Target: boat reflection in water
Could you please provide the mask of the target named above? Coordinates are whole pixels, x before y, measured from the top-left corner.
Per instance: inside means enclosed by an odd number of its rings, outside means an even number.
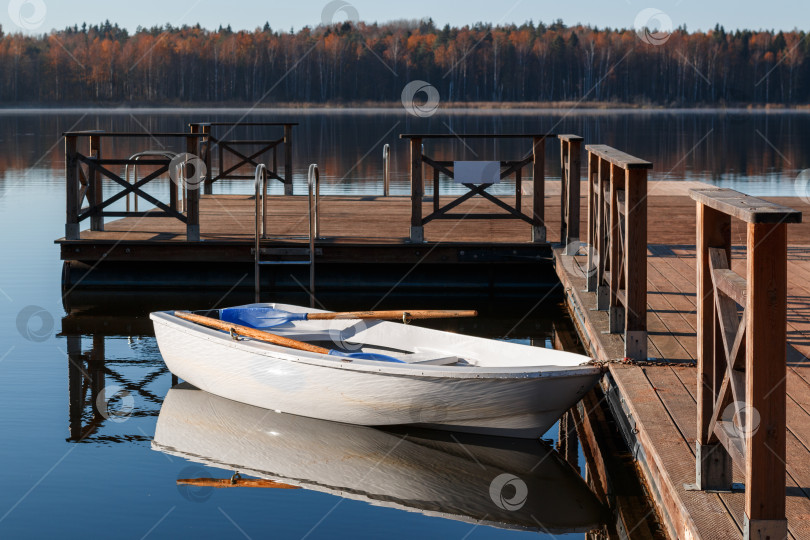
[[[169,391],[160,410],[152,449],[206,465],[382,506],[504,528],[542,531],[548,533],[585,532],[601,527],[605,512],[582,478],[548,446],[539,441],[492,437],[425,430],[381,430],[278,413],[221,398],[182,383]]]

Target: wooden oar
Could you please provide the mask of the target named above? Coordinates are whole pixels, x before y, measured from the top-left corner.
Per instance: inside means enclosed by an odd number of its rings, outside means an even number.
[[[262,479],[233,479],[195,478],[190,479],[179,479],[175,482],[179,485],[188,485],[200,487],[228,488],[233,487],[271,488],[276,489],[300,489],[300,487]]]
[[[401,320],[405,322],[416,319],[428,319],[470,317],[477,317],[477,311],[471,310],[421,310],[407,311],[403,310],[387,311],[367,311],[324,313],[312,313],[308,312],[294,313],[269,307],[246,306],[242,307],[225,308],[218,311],[221,320],[238,324],[244,324],[254,328],[270,328],[294,321],[313,320],[358,319],[370,319]]]
[[[327,349],[260,330],[215,319],[184,311],[175,311],[174,315],[182,319],[209,327],[218,329],[229,333],[243,336],[293,349],[301,350],[316,353],[355,359],[385,361],[399,363],[404,363],[402,360],[382,354],[357,352],[358,353],[345,353],[341,351]]]
[[[367,311],[345,312],[323,313],[307,313],[306,320],[358,319],[370,319],[399,320],[405,317],[408,319],[427,319],[450,318],[475,317],[479,314],[474,310],[394,310],[392,311]]]

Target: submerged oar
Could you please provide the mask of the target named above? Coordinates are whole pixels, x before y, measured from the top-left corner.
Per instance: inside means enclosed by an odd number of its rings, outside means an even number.
[[[347,353],[340,351],[328,349],[263,331],[183,311],[175,311],[174,315],[180,318],[206,326],[224,331],[229,333],[243,336],[293,349],[353,359],[382,361],[398,363],[405,363],[404,361],[390,356],[376,353]]]
[[[219,310],[220,320],[245,325],[255,328],[272,328],[293,321],[316,320],[351,319],[368,319],[401,320],[405,322],[414,319],[429,319],[467,317],[477,317],[477,311],[469,310],[440,310],[392,311],[369,311],[326,313],[295,313],[267,307],[233,307]]]
[[[180,479],[176,480],[177,485],[189,485],[198,487],[228,488],[233,487],[269,488],[278,489],[299,489],[301,487],[268,480],[260,479],[225,479],[203,478],[192,478],[188,479]]]

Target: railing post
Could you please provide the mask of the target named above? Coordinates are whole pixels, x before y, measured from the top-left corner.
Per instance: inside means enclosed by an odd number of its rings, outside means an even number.
[[[730,457],[745,471],[745,497],[743,529],[745,539],[787,538],[786,475],[787,229],[787,223],[801,223],[802,214],[798,211],[727,189],[708,188],[689,191],[697,203],[698,231],[698,417],[697,488],[727,488],[731,482]],[[747,223],[746,278],[729,270],[730,222],[732,215]],[[743,322],[737,321],[737,303],[744,306]],[[743,390],[740,385],[743,368],[745,377]]]
[[[607,250],[607,240],[609,231],[605,230],[609,225],[609,216],[606,216],[608,206],[606,201],[610,193],[610,172],[611,164],[600,157],[598,161],[597,198],[597,207],[596,242],[594,247],[598,259],[597,263],[596,278],[597,282],[596,286],[597,310],[607,310],[610,302],[610,290],[609,285],[605,283],[604,274],[610,260]]]
[[[579,251],[580,231],[580,208],[581,148],[582,138],[575,135],[560,135],[561,147],[561,236],[560,240],[565,249],[565,255],[574,255]]]
[[[587,273],[586,292],[596,292],[597,288],[597,280],[598,252],[596,248],[599,213],[599,201],[597,193],[599,173],[599,157],[589,151],[588,156],[588,176],[587,180],[588,212],[587,237]]]
[[[560,145],[560,163],[561,175],[560,198],[561,203],[560,208],[561,213],[560,232],[560,242],[563,247],[565,255],[569,255],[566,240],[568,236],[568,218],[567,209],[568,194],[567,192],[569,187],[567,154],[570,149],[568,142],[564,135],[559,135]]]
[[[293,195],[293,150],[292,143],[293,139],[292,134],[292,125],[284,124],[284,131],[285,158],[284,171],[284,176],[285,180],[284,185],[284,195]]]
[[[65,236],[66,240],[76,240],[80,239],[80,227],[78,218],[81,204],[79,197],[80,190],[78,153],[77,148],[77,137],[74,135],[65,135],[65,168],[66,190],[66,213]]]
[[[204,148],[205,148],[204,156],[202,156],[205,163],[207,172],[206,185],[207,187],[205,193],[208,194],[212,194],[212,187],[213,183],[209,181],[213,178],[211,150],[211,124],[202,124],[202,133],[206,135],[204,139],[205,144]]]
[[[624,356],[636,360],[646,360],[648,347],[647,338],[647,171],[653,164],[604,145],[588,145],[588,257],[588,290],[596,292],[597,310],[608,310],[610,333],[624,333]],[[575,160],[572,144],[564,154],[564,178],[567,184],[566,191],[570,194],[578,182],[568,166]],[[578,189],[575,203],[569,194],[568,206],[562,210],[569,213],[567,232],[573,227],[572,214],[579,223],[578,212],[572,207],[579,204]]]
[[[624,274],[626,298],[625,314],[625,357],[646,361],[648,353],[647,329],[647,169],[627,169],[625,173],[625,203],[624,268],[616,268],[616,271]]]
[[[66,335],[68,366],[69,419],[69,432],[71,440],[79,440],[81,437],[81,423],[84,404],[83,386],[84,358],[81,347],[81,335]]]
[[[200,187],[199,182],[190,185],[184,176],[184,185],[180,188],[185,190],[186,194],[187,239],[187,241],[194,242],[200,241],[199,209],[200,191]],[[199,138],[196,136],[187,136],[187,147],[186,152],[190,154],[197,155]],[[199,171],[195,171],[195,175],[199,176]]]
[[[424,183],[422,171],[422,138],[410,138],[410,145],[411,161],[410,170],[412,211],[410,233],[410,238],[411,242],[416,243],[424,242],[424,230],[422,220],[422,206],[424,191]]]
[[[609,251],[606,255],[609,262],[609,318],[609,332],[618,334],[624,330],[625,318],[625,308],[618,298],[623,268],[619,263],[622,237],[626,230],[620,220],[621,218],[618,206],[618,190],[625,188],[625,170],[614,164],[610,164],[609,202],[608,206],[609,212],[609,228],[608,232],[609,244]],[[625,259],[630,254],[625,253]]]
[[[720,370],[715,368],[715,359],[724,358],[725,353],[718,326],[713,284],[709,259],[709,249],[714,248],[724,249],[730,262],[731,232],[731,217],[698,202],[696,219],[697,229],[696,263],[697,271],[697,415],[696,460],[696,487],[701,490],[728,490],[732,483],[732,458],[722,443],[715,439],[709,428],[723,374]]]
[[[205,164],[207,172],[205,180],[202,184],[203,193],[209,195],[213,193],[213,188],[210,149],[210,139],[207,137],[198,139],[195,152],[191,152]],[[201,134],[210,135],[210,124],[198,123],[192,123],[190,126],[190,133],[195,134]],[[207,144],[202,144],[204,142]]]
[[[106,361],[105,344],[105,336],[97,333],[92,336],[92,347],[88,359],[88,370],[90,378],[90,391],[92,408],[94,415],[94,421],[104,417],[99,409],[101,403],[105,403],[111,396],[104,396],[105,386],[105,365]]]
[[[88,185],[92,184],[92,188],[90,191],[92,194],[91,206],[95,207],[100,206],[103,200],[102,175],[94,168],[90,168],[90,178],[88,178]],[[101,160],[101,138],[96,135],[90,135],[89,140],[89,157],[97,160]],[[100,214],[91,215],[90,220],[90,231],[104,231],[104,217]]]
[[[545,194],[544,189],[545,151],[545,137],[533,137],[533,215],[535,222],[532,227],[532,242],[543,243],[547,242],[546,235],[546,229],[544,215]]]
[[[785,223],[748,223],[747,228],[747,257],[746,336],[745,364],[746,368],[746,424],[745,428],[746,450],[745,462],[746,482],[744,533],[746,539],[787,538],[787,524],[785,511],[786,407],[786,336],[787,258],[787,232]],[[759,425],[755,424],[758,415]]]

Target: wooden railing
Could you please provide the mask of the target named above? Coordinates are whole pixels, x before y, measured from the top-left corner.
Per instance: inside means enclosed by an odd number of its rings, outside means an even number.
[[[561,230],[560,241],[565,250],[565,255],[573,255],[579,250],[580,232],[580,206],[581,152],[582,137],[575,135],[566,134],[557,136],[561,144]]]
[[[731,490],[733,462],[745,473],[745,538],[787,538],[787,524],[785,516],[786,390],[787,224],[801,222],[801,212],[726,189],[702,189],[689,192],[697,204],[697,328],[698,345],[696,489]],[[731,270],[731,217],[739,218],[747,224],[746,278]]]
[[[625,357],[640,360],[647,359],[646,297],[647,293],[647,171],[652,168],[652,164],[604,145],[587,145],[588,157],[588,271],[587,290],[597,293],[597,309],[609,311],[609,329],[611,333],[624,333]]]
[[[271,152],[270,158],[266,163],[268,178],[283,182],[285,195],[292,195],[293,191],[293,143],[292,130],[299,123],[269,122],[200,122],[189,124],[190,132],[204,135],[209,143],[206,153],[202,157],[210,173],[204,184],[204,194],[211,194],[213,183],[219,180],[232,179],[253,180],[255,169],[260,163],[261,157]],[[275,128],[283,128],[283,135],[277,138],[263,139],[226,139],[235,129],[244,127]],[[284,156],[284,176],[279,175],[279,160],[278,151],[283,146]],[[216,145],[218,156],[217,174],[213,174],[212,161],[212,150]],[[224,134],[217,136],[213,131],[218,128],[228,128]],[[226,165],[226,155],[236,159],[235,163]],[[239,172],[241,168],[245,172]]]
[[[134,138],[153,139],[172,138],[185,140],[185,153],[197,156],[204,154],[207,145],[202,134],[178,133],[109,133],[100,131],[64,132],[65,142],[66,214],[65,239],[70,240],[80,239],[80,223],[89,218],[91,231],[103,231],[105,217],[173,217],[185,223],[188,241],[200,241],[199,220],[199,186],[177,177],[169,182],[170,195],[168,203],[159,200],[140,188],[168,173],[172,160],[166,157],[147,159],[106,159],[102,157],[102,140],[106,138]],[[111,211],[108,207],[131,194],[139,197],[154,205],[156,209],[148,211]],[[156,167],[153,171],[131,184],[125,179],[109,169],[136,165],[143,168]],[[102,184],[103,177],[120,185],[122,190],[104,199]],[[182,212],[178,208],[179,187],[185,190],[186,203]],[[88,149],[83,153],[79,151],[80,141],[85,142]],[[181,160],[180,168],[189,162]]]
[[[546,230],[544,218],[544,184],[545,140],[557,136],[553,134],[401,134],[400,138],[410,140],[410,173],[412,206],[410,236],[411,242],[424,242],[424,226],[431,221],[439,219],[520,219],[532,225],[532,241],[539,242],[546,242]],[[486,191],[493,183],[472,184],[462,183],[469,191],[442,206],[440,203],[439,180],[441,174],[454,179],[454,161],[435,160],[423,153],[423,139],[492,139],[531,139],[533,144],[526,157],[518,160],[500,161],[500,179],[515,174],[515,202],[513,206]],[[476,195],[482,196],[507,213],[451,213],[450,211]],[[531,214],[524,213],[522,209],[522,171],[527,165],[532,165],[533,187],[533,201]],[[424,195],[423,163],[433,168],[433,212],[423,217],[422,206]]]

